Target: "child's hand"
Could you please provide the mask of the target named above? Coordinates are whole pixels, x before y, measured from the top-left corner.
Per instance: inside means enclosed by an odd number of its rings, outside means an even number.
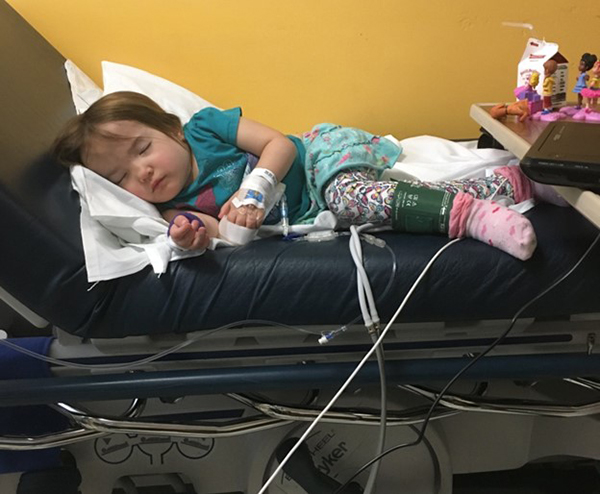
[[[204,226],[200,227],[200,220],[190,220],[181,214],[175,218],[170,229],[170,235],[175,244],[184,249],[193,250],[205,249],[208,245],[210,239]]]
[[[230,223],[236,224],[242,226],[253,229],[256,229],[260,227],[264,219],[264,210],[251,205],[248,205],[237,208],[232,204],[232,200],[235,195],[235,193],[222,207],[218,215],[219,219],[226,217]]]

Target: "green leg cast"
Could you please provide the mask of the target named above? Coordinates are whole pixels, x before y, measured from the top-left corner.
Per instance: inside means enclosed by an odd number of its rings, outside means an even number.
[[[413,233],[438,233],[447,234],[449,227],[450,213],[455,195],[449,192],[425,188],[405,182],[398,182],[392,204],[392,226],[394,230]]]

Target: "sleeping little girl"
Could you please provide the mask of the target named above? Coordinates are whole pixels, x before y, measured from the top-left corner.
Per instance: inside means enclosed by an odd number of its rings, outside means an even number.
[[[402,149],[389,140],[361,130],[330,124],[320,124],[300,137],[286,136],[271,128],[243,117],[239,108],[222,111],[215,108],[204,108],[182,127],[178,117],[168,113],[148,97],[132,92],[116,92],[103,97],[69,122],[55,142],[54,151],[60,162],[66,165],[81,164],[142,199],[155,205],[169,224],[169,236],[178,248],[186,250],[205,249],[211,237],[219,237],[219,220],[226,218],[228,223],[253,230],[261,226],[283,182],[291,223],[311,223],[320,211],[329,210],[335,214],[341,227],[367,223],[406,232],[446,234],[451,238],[470,237],[502,250],[521,260],[527,260],[535,251],[536,239],[531,223],[523,215],[485,199],[497,194],[510,197],[517,203],[530,198],[542,199],[555,197],[549,187],[529,181],[516,166],[499,168],[490,178],[447,182],[425,182],[381,181],[381,174],[397,161]]]

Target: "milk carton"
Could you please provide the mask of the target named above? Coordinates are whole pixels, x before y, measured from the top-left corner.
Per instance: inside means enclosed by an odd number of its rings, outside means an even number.
[[[531,74],[536,71],[539,75],[539,83],[534,90],[542,97],[542,93],[544,78],[544,64],[547,60],[554,59],[557,63],[557,69],[553,76],[554,80],[552,99],[552,103],[553,107],[560,107],[566,104],[567,94],[568,70],[568,60],[560,54],[558,44],[532,38],[530,38],[527,43],[524,53],[518,65],[518,72],[517,87],[524,86],[529,82]]]

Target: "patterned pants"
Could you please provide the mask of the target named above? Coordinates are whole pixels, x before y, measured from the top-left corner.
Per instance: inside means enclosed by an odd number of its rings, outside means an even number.
[[[338,218],[342,227],[371,223],[378,225],[389,225],[391,221],[391,208],[397,181],[378,181],[376,171],[363,169],[339,173],[326,187],[324,196],[328,207]],[[495,194],[509,197],[514,199],[512,185],[503,176],[494,176],[482,179],[473,179],[439,182],[427,182],[415,181],[409,183],[423,188],[447,191],[452,193],[465,192],[479,199],[486,199]]]

